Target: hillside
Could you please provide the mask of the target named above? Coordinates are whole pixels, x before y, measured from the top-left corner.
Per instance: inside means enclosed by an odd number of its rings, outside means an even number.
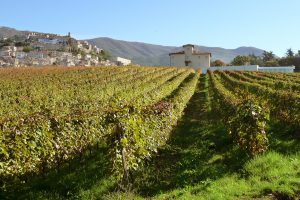
[[[0,38],[7,38],[12,37],[16,35],[24,35],[25,31],[19,31],[15,29],[7,27],[1,26],[0,27]]]
[[[88,39],[87,41],[92,44],[111,53],[114,57],[118,56],[131,59],[136,64],[153,66],[162,65],[169,65],[169,58],[168,54],[172,52],[181,50],[181,47],[157,45],[139,42],[133,42],[118,40],[110,38],[104,37],[98,37],[100,38]],[[245,55],[254,54],[258,56],[262,55],[263,50],[253,47],[241,47],[234,49],[228,49],[217,47],[210,47],[195,45],[196,48],[201,51],[207,51],[212,53],[212,60],[220,59],[227,63],[229,63],[232,59],[238,55]],[[7,37],[11,37],[15,35],[21,36],[27,34],[29,31],[20,31],[12,28],[0,26],[0,38]]]
[[[143,65],[169,65],[169,58],[168,54],[171,52],[180,50],[182,47],[166,46],[156,45],[144,43],[136,42],[131,42],[113,39],[105,37],[102,37],[88,40],[91,44],[98,46],[98,47],[109,51],[114,56],[119,56],[127,58],[132,59],[135,63]],[[196,48],[202,51],[207,51],[212,53],[212,60],[220,59],[227,63],[231,61],[235,57],[238,55],[248,55],[253,53],[258,56],[262,55],[263,50],[253,47],[241,47],[234,49],[228,49],[217,47],[210,47],[195,45]]]
[[[90,43],[108,51],[114,56],[118,56],[126,58],[132,59],[135,63],[143,65],[168,65],[169,61],[168,54],[173,51],[177,49],[176,47],[156,45],[144,43],[136,42],[132,42],[117,40],[109,38],[98,38],[94,39],[88,40]]]
[[[79,41],[71,37],[71,35],[62,35],[47,33],[43,33],[24,31],[18,31],[15,29],[5,27],[1,27],[0,30],[1,35],[0,40],[0,67],[6,67],[13,66],[17,67],[32,66],[46,66],[50,65],[65,66],[96,66],[115,65],[117,64],[107,60],[107,53],[96,47],[92,47],[92,45],[85,41]]]

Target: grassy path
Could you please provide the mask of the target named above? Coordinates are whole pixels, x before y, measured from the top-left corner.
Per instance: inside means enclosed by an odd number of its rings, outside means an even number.
[[[138,175],[133,187],[140,196],[133,196],[132,199],[142,198],[159,199],[297,199],[299,194],[300,182],[300,158],[296,147],[291,145],[295,145],[295,141],[290,139],[284,141],[278,138],[278,133],[274,133],[274,128],[270,130],[270,151],[263,155],[253,158],[249,157],[232,143],[225,130],[214,118],[219,113],[214,113],[210,111],[210,102],[215,99],[209,99],[207,77],[201,76],[198,86],[186,109],[184,115],[173,132],[167,145],[161,149],[156,156]]]
[[[184,115],[173,132],[168,143],[158,154],[149,165],[146,170],[142,170],[136,181],[134,188],[139,188],[138,192],[147,197],[174,190],[193,186],[200,183],[203,188],[212,180],[218,179],[231,174],[239,170],[245,161],[245,155],[233,146],[220,124],[216,124],[209,110],[210,106],[208,96],[207,80],[205,76],[201,76],[199,83],[194,95],[190,101],[186,109]],[[196,194],[199,188],[191,193]]]

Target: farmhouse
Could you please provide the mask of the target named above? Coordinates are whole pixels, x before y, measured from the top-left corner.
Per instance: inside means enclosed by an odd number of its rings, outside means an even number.
[[[127,66],[131,64],[131,60],[120,57],[117,57],[116,60],[116,64],[119,66]]]
[[[196,69],[201,69],[202,71],[202,73],[207,73],[206,72],[210,66],[211,53],[207,52],[201,52],[194,49],[194,45],[191,44],[187,44],[183,46],[184,51],[183,51],[172,53],[169,54],[170,58],[170,66],[179,66],[177,67],[183,66],[192,67]]]
[[[16,54],[17,48],[14,46],[4,46],[0,51],[0,56],[6,56],[15,57],[15,52]]]
[[[16,58],[18,59],[22,59],[26,57],[27,55],[28,54],[22,51],[17,51],[16,54]]]

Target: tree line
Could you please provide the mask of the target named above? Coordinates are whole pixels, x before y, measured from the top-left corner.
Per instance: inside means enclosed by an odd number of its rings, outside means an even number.
[[[249,65],[270,66],[289,66],[293,65],[296,67],[295,71],[300,71],[300,49],[296,54],[290,47],[286,52],[285,56],[280,58],[275,55],[272,51],[264,51],[262,55],[263,56],[256,56],[255,54],[243,55],[239,55],[234,58],[231,62],[231,63],[226,64],[221,60],[216,60],[211,63],[211,66],[224,66],[229,65],[238,66],[245,65]]]

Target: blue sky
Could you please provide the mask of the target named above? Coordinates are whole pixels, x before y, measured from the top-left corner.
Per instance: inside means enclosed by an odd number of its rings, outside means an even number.
[[[125,0],[51,0],[47,1],[33,0],[1,0],[0,26],[7,26],[22,30],[29,30],[65,34],[70,31],[75,38],[80,39],[99,37],[109,37],[124,40],[174,46],[180,46],[187,43],[226,48],[236,48],[240,46],[253,46],[272,51],[282,57],[288,47],[297,52],[300,47],[300,10],[300,0]]]

